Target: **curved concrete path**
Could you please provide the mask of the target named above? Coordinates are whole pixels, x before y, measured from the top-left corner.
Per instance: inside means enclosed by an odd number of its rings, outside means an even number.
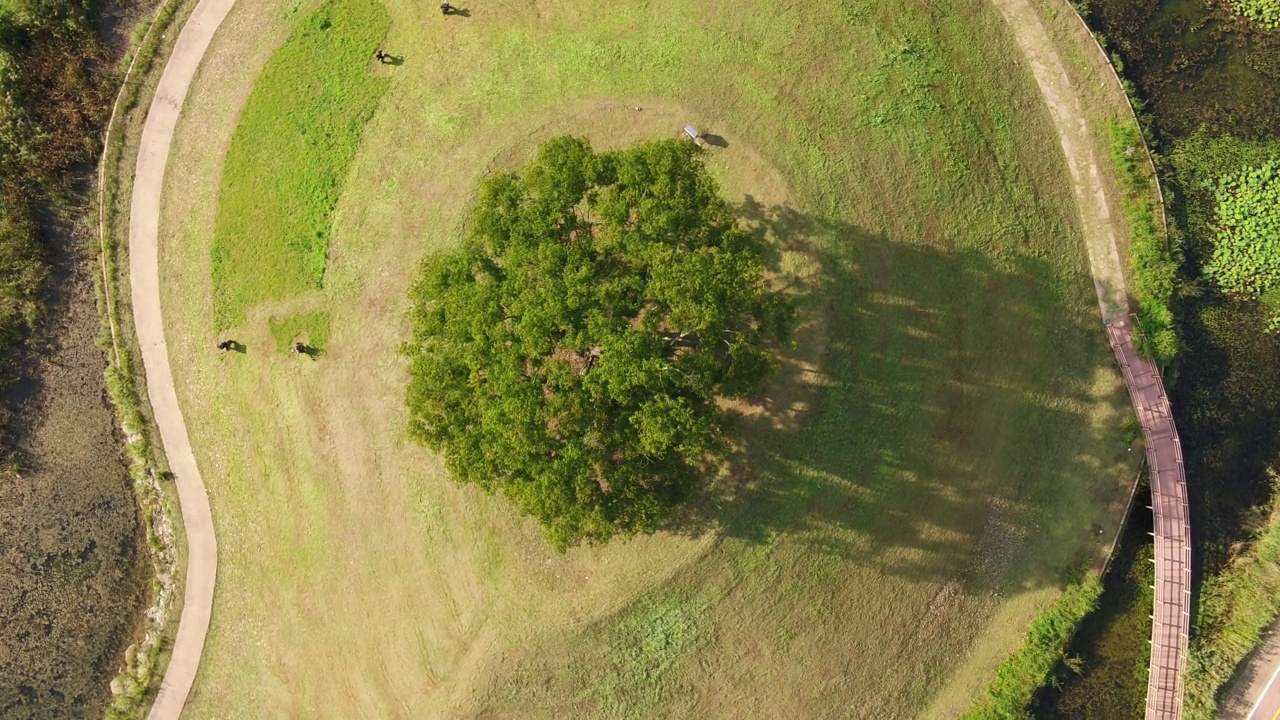
[[[1088,124],[1078,96],[1052,42],[1029,0],[991,0],[1007,21],[1043,95],[1056,128],[1067,161],[1077,201],[1101,314],[1143,432],[1151,478],[1155,534],[1156,578],[1146,716],[1149,720],[1178,719],[1182,715],[1183,680],[1189,631],[1191,595],[1191,545],[1187,497],[1181,450],[1168,399],[1155,365],[1135,351],[1132,341],[1127,295],[1115,238],[1115,229]],[[1063,2],[1062,12],[1076,12]]]
[[[165,454],[175,478],[188,548],[183,605],[172,656],[148,719],[153,720],[175,720],[180,716],[198,668],[211,615],[217,560],[217,548],[209,502],[192,450],[175,392],[162,318],[158,263],[158,227],[163,181],[174,129],[192,78],[215,32],[235,0],[200,0],[181,32],[161,77],[143,128],[133,186],[129,232],[130,277],[133,315],[147,381],[147,390]]]

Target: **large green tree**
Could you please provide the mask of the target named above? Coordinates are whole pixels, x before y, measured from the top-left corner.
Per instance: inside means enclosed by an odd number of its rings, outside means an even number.
[[[407,401],[411,436],[443,453],[456,480],[500,494],[538,520],[556,549],[655,529],[692,487],[715,474],[727,450],[720,400],[749,394],[775,366],[769,348],[786,338],[792,315],[788,302],[767,287],[759,241],[739,226],[691,142],[663,141],[598,155],[585,140],[566,137],[547,142],[523,173],[501,173],[484,182],[468,234],[455,252],[427,258],[411,291],[413,334],[402,350],[411,361]]]

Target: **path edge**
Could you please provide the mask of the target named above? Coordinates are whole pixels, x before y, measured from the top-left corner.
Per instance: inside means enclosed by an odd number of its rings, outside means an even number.
[[[149,720],[178,720],[196,677],[211,618],[217,565],[217,544],[208,496],[194,457],[174,386],[162,316],[159,273],[158,232],[163,183],[174,130],[191,83],[215,32],[233,5],[235,0],[199,0],[180,32],[167,61],[149,107],[139,141],[130,208],[128,231],[129,273],[133,319],[155,425],[174,480],[187,541],[187,557],[182,609],[169,662],[148,716]]]

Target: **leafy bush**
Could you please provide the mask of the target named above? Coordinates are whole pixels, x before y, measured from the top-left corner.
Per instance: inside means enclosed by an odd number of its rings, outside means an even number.
[[[1122,183],[1124,192],[1124,206],[1130,237],[1129,253],[1133,272],[1134,290],[1138,300],[1137,315],[1143,332],[1135,338],[1140,350],[1161,365],[1168,365],[1178,353],[1179,343],[1175,326],[1174,300],[1176,295],[1178,259],[1159,229],[1156,219],[1151,187],[1152,178],[1145,156],[1143,140],[1139,128],[1133,123],[1113,123],[1108,126],[1111,139],[1111,158]]]
[[[560,551],[582,541],[603,541],[614,535],[652,531],[698,480],[713,476],[727,448],[721,433],[720,397],[740,397],[754,389],[774,365],[766,346],[788,334],[790,306],[766,288],[759,241],[739,226],[691,142],[665,141],[598,156],[584,140],[565,137],[547,142],[523,174],[501,173],[484,183],[469,235],[456,252],[427,259],[411,291],[413,334],[402,350],[411,362],[407,402],[412,436],[444,454],[454,478],[500,494],[540,521],[550,542]]]
[[[1254,299],[1266,298],[1269,305],[1277,304],[1276,294],[1280,289],[1280,161],[1273,158],[1260,166],[1243,168],[1240,172],[1220,179],[1215,193],[1217,230],[1212,256],[1203,268],[1205,275],[1216,282],[1227,294]],[[1280,312],[1269,323],[1272,330],[1280,329]]]

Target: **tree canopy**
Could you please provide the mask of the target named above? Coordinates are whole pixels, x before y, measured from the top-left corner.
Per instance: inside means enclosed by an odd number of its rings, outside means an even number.
[[[1273,158],[1259,167],[1246,167],[1239,173],[1221,179],[1216,190],[1218,230],[1212,256],[1205,267],[1205,273],[1219,284],[1226,293],[1239,296],[1264,299],[1274,314],[1269,330],[1280,331],[1280,160]]]
[[[698,482],[715,475],[727,450],[720,399],[748,395],[776,366],[769,349],[788,335],[793,313],[783,297],[767,288],[760,241],[738,225],[692,142],[662,141],[597,155],[585,140],[565,137],[546,142],[523,172],[497,174],[483,184],[469,233],[456,251],[426,258],[411,291],[413,334],[402,350],[411,362],[407,401],[411,436],[444,454],[454,479],[500,494],[540,522],[549,541],[558,549],[619,535],[653,531]]]

